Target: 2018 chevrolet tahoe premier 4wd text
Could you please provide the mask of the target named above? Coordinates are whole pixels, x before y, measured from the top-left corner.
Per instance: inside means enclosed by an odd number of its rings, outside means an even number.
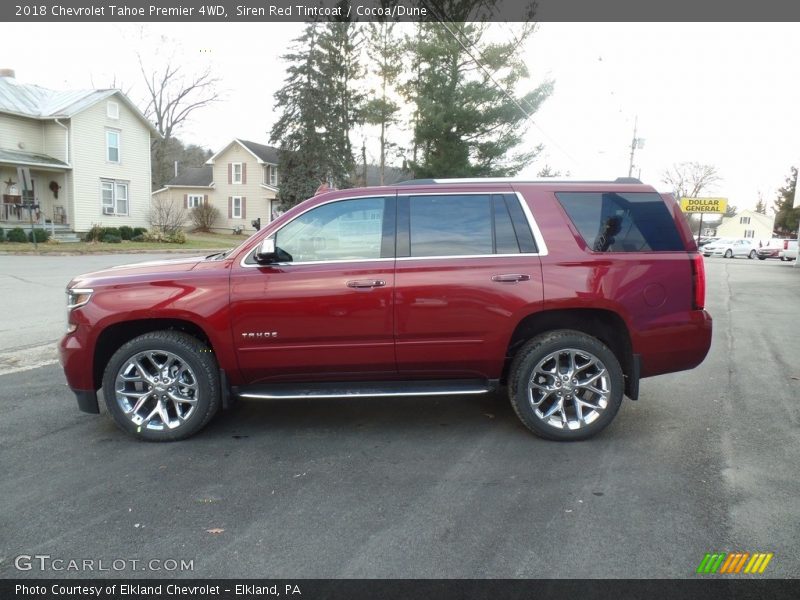
[[[141,438],[158,441],[184,438],[200,430],[231,398],[293,398],[409,395],[482,394],[505,384],[517,416],[533,433],[554,440],[584,440],[606,427],[619,409],[623,395],[637,399],[640,378],[689,369],[701,363],[710,347],[712,324],[704,308],[705,278],[703,263],[685,219],[674,199],[632,179],[609,182],[518,182],[507,180],[428,180],[388,187],[341,190],[320,194],[296,206],[235,249],[216,255],[122,266],[77,277],[68,286],[68,332],[60,344],[62,367],[83,411],[99,413],[97,390],[101,388],[108,411],[122,429]]]

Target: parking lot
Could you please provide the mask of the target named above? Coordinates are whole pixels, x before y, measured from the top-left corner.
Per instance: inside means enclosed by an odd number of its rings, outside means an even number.
[[[691,578],[706,552],[774,552],[765,576],[800,578],[800,477],[800,269],[778,261],[707,259],[707,307],[715,320],[711,354],[697,370],[643,380],[639,402],[625,401],[615,422],[596,439],[567,445],[534,438],[518,421],[505,396],[339,400],[245,401],[190,440],[171,444],[143,444],[124,435],[106,417],[81,414],[46,346],[60,336],[64,325],[63,287],[70,275],[138,257],[0,257],[0,285],[6,310],[0,312],[0,355],[39,352],[39,363],[15,362],[0,379],[0,577],[98,576],[97,572],[16,569],[17,555],[45,555],[66,560],[128,561],[110,576],[135,577],[165,576],[129,561],[191,561],[191,568],[169,574],[187,577],[361,578],[519,578]]]

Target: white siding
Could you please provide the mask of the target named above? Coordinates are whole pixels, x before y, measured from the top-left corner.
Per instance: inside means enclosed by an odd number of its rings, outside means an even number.
[[[43,135],[43,153],[64,162],[68,162],[66,143],[67,135],[66,130],[53,121],[42,121]],[[62,124],[69,126],[69,119],[59,119]]]
[[[75,231],[86,231],[94,224],[117,227],[123,225],[149,227],[148,219],[151,195],[150,150],[150,132],[143,122],[119,99],[119,119],[108,119],[106,112],[106,101],[103,100],[73,117],[70,144],[73,173],[74,215],[73,224]],[[101,197],[101,179],[124,181],[128,183],[129,216],[113,216],[103,215]],[[106,160],[106,128],[120,130],[120,163],[113,163]]]
[[[14,116],[6,114],[0,114],[0,148],[11,150],[38,153],[44,152],[43,133],[43,129],[42,122],[37,120]]]

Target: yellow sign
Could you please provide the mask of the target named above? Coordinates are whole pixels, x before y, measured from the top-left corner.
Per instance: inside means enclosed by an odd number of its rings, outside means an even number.
[[[682,211],[688,213],[703,213],[724,214],[727,208],[727,198],[691,198],[685,197],[680,199],[680,206]]]

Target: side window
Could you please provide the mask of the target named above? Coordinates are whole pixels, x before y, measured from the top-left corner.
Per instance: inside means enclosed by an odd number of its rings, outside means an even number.
[[[685,251],[673,220],[661,197],[655,193],[573,192],[557,192],[556,197],[578,230],[590,250],[600,252]]]
[[[386,208],[386,200],[382,197],[345,200],[322,205],[307,212],[290,222],[275,234],[276,247],[290,255],[293,262],[311,262],[335,260],[364,260],[381,258],[384,227]]]
[[[493,254],[492,217],[492,204],[490,195],[427,195],[425,196],[410,196],[409,201],[409,220],[410,240],[409,256],[416,257]]]

